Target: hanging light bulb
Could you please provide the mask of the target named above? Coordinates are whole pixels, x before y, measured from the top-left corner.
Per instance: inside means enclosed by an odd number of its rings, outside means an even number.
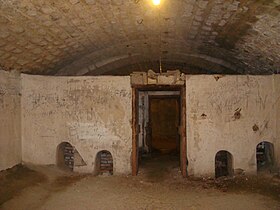
[[[160,5],[161,0],[153,0],[153,4],[156,6]]]

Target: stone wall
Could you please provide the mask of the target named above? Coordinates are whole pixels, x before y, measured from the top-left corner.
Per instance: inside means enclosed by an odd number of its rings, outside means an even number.
[[[22,75],[22,127],[23,161],[38,164],[55,164],[57,146],[62,142],[69,142],[79,153],[86,164],[85,166],[75,166],[73,171],[88,172],[93,173],[95,169],[95,162],[97,153],[102,150],[107,150],[113,155],[114,174],[119,173],[130,173],[131,171],[131,126],[131,90],[129,77],[47,77]]]
[[[274,78],[279,80],[279,76],[217,76],[202,75],[198,76],[186,76],[187,104],[187,153],[189,164],[188,169],[189,173],[197,176],[208,174],[213,175],[215,171],[215,156],[218,151],[223,150],[229,151],[233,156],[233,165],[234,169],[242,169],[249,173],[256,173],[256,148],[257,144],[265,140],[274,144],[276,149],[275,154],[280,153],[278,135],[276,131],[276,113],[279,109],[279,93],[275,88]]]
[[[11,167],[21,162],[21,137],[20,114],[20,79],[19,74],[14,72],[12,73],[5,72],[0,70],[0,171]]]

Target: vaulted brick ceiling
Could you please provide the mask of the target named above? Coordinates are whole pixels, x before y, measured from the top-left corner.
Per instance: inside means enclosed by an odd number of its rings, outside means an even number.
[[[153,69],[158,72],[160,57],[162,61],[163,72],[167,69],[179,69],[187,73],[227,73],[250,74],[270,74],[280,72],[280,0],[162,0],[160,7],[156,7],[151,4],[151,0],[0,0],[0,65],[5,70],[16,69],[23,72],[34,74],[67,75],[127,74],[131,71]]]

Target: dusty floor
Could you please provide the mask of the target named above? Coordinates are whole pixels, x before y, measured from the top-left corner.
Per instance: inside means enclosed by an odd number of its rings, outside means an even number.
[[[16,210],[20,209],[25,210],[39,209],[46,210],[56,210],[111,209],[192,209],[234,209],[243,210],[280,209],[280,183],[279,178],[272,178],[271,176],[251,177],[237,177],[233,179],[197,179],[191,178],[185,179],[181,178],[177,165],[176,158],[161,157],[143,162],[137,177],[125,176],[107,176],[105,175],[96,177],[89,175],[82,176],[78,174],[73,174],[61,171],[52,166],[40,167],[29,166],[30,169],[23,167],[19,167],[0,173],[0,210]]]

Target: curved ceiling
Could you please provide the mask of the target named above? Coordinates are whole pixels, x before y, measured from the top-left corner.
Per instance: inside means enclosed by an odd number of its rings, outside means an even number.
[[[280,0],[162,0],[162,4],[158,7],[151,4],[151,0],[19,0],[0,0],[0,67],[5,70],[15,69],[22,72],[33,74],[62,75],[98,75],[102,74],[125,75],[133,71],[144,71],[150,69],[158,71],[159,67],[159,60],[161,60],[163,70],[179,69],[186,73],[204,73],[243,74],[271,74],[280,72]]]

